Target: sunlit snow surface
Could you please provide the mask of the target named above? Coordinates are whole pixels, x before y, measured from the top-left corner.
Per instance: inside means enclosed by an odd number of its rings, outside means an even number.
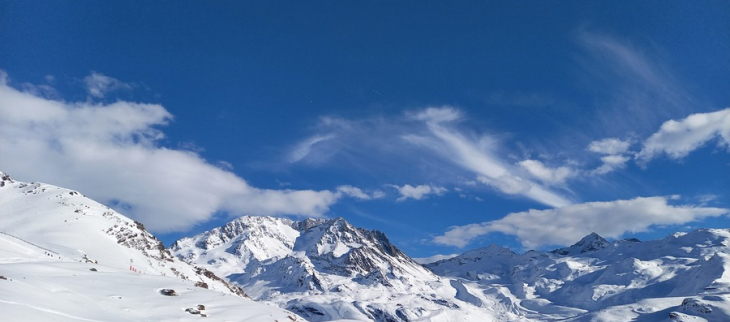
[[[726,276],[730,233],[726,230],[699,230],[687,233],[677,233],[662,240],[642,242],[631,240],[609,242],[593,233],[572,246],[545,253],[532,251],[520,255],[500,246],[491,246],[427,265],[430,270],[424,270],[399,251],[386,252],[393,245],[373,237],[372,232],[352,227],[343,219],[295,221],[275,218],[246,216],[203,234],[181,240],[171,248],[182,259],[220,273],[242,286],[255,298],[292,310],[313,321],[340,319],[387,321],[728,321],[730,279]],[[277,251],[264,253],[263,248]]]
[[[365,321],[501,321],[519,318],[516,314],[500,308],[486,309],[457,298],[457,291],[448,279],[441,278],[411,259],[392,245],[382,233],[355,228],[342,218],[323,220],[310,219],[298,222],[280,218],[244,216],[211,231],[176,242],[171,248],[178,257],[195,265],[205,267],[226,277],[231,281],[240,285],[254,298],[293,311],[312,321],[330,321],[334,319],[345,319]]]
[[[684,234],[676,234],[661,240],[644,242],[628,241],[606,242],[596,235],[590,236],[573,246],[550,253],[532,252],[516,254],[505,248],[493,246],[468,252],[459,256],[427,265],[436,273],[456,278],[471,288],[478,297],[490,294],[501,299],[500,304],[511,308],[517,315],[540,321],[730,321],[730,278],[727,274],[730,231],[725,230],[699,230]]]
[[[0,174],[0,243],[0,321],[201,321],[289,321],[302,319],[292,313],[242,297],[224,283],[197,273],[198,270],[173,258],[160,249],[155,239],[131,220],[73,191],[44,184],[15,182]],[[178,296],[163,296],[160,289],[173,289]],[[196,309],[198,314],[191,314],[185,309]],[[198,305],[203,305],[204,309],[198,311]]]
[[[730,321],[730,277],[728,273],[730,234],[729,230],[702,230],[674,234],[658,241],[608,241],[591,234],[573,246],[551,252],[518,253],[493,245],[422,267],[394,247],[382,233],[354,228],[343,219],[294,221],[267,217],[243,217],[219,229],[180,241],[174,249],[175,255],[244,286],[246,292],[266,305],[240,296],[236,288],[207,272],[174,258],[143,226],[74,191],[44,184],[15,182],[0,173],[0,321],[233,321],[288,321],[302,319],[289,310],[315,321]],[[185,311],[203,305],[205,317]],[[178,296],[162,296],[161,289],[174,289]]]

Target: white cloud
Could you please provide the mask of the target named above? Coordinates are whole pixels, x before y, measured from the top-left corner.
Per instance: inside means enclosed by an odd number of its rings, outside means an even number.
[[[365,172],[386,173],[400,181],[408,182],[425,177],[430,181],[442,185],[460,183],[465,175],[470,175],[475,184],[479,183],[487,185],[502,193],[526,197],[543,204],[555,207],[570,204],[570,200],[528,176],[521,167],[505,160],[507,154],[499,142],[491,136],[471,133],[460,126],[466,117],[459,109],[449,106],[422,109],[405,113],[403,117],[388,117],[376,116],[360,120],[351,120],[329,117],[322,117],[316,127],[316,133],[301,141],[294,148],[287,152],[286,159],[288,163],[299,162],[310,166],[347,167],[348,172],[358,168]],[[558,169],[554,180],[560,180],[563,175],[563,169]]]
[[[532,248],[550,245],[571,245],[592,231],[609,238],[620,238],[624,233],[646,231],[655,225],[671,225],[682,224],[708,217],[714,217],[729,214],[729,209],[705,207],[690,205],[669,205],[667,197],[641,197],[629,200],[620,200],[608,202],[592,202],[572,205],[560,208],[544,210],[532,210],[510,214],[501,219],[487,222],[452,227],[445,234],[434,238],[434,243],[460,247],[464,247],[477,237],[496,232],[516,236],[526,248]]]
[[[385,197],[386,195],[385,191],[377,190],[372,193],[372,198],[375,199],[380,199]]]
[[[432,124],[436,124],[446,122],[453,122],[458,120],[463,117],[462,113],[457,109],[453,107],[447,106],[440,107],[431,107],[421,111],[414,113],[412,113],[411,117],[417,120],[423,121]]]
[[[429,257],[421,258],[412,258],[414,261],[418,263],[423,265],[433,263],[438,261],[452,258],[458,256],[458,254],[451,254],[445,255],[441,254],[437,254]]]
[[[432,136],[402,136],[406,141],[432,149],[463,168],[476,173],[478,181],[491,186],[504,193],[524,196],[549,206],[558,207],[567,205],[571,203],[568,199],[538,184],[517,175],[516,171],[499,158],[496,152],[496,141],[486,135],[475,140],[467,138],[464,134],[453,128],[453,122],[462,118],[461,112],[452,107],[447,106],[436,108],[432,107],[413,115],[414,119],[424,121]]]
[[[348,195],[357,197],[357,190],[346,188],[342,191],[282,190],[261,189],[250,186],[245,180],[226,170],[201,158],[196,152],[159,147],[158,142],[165,136],[159,127],[166,125],[173,117],[163,106],[120,101],[110,104],[56,101],[18,90],[8,85],[7,75],[0,73],[0,169],[22,180],[47,182],[82,191],[87,195],[104,203],[125,205],[124,213],[141,221],[150,229],[160,232],[185,230],[208,219],[217,211],[228,211],[235,214],[258,214],[265,215],[288,214],[321,217],[338,198]],[[92,75],[100,95],[110,88],[98,76]]]
[[[291,163],[295,163],[303,159],[309,155],[311,150],[313,146],[320,142],[330,140],[335,138],[336,136],[332,134],[326,135],[318,135],[307,139],[299,143],[289,154],[288,161]]]
[[[568,167],[548,168],[542,162],[535,160],[525,160],[517,163],[523,168],[533,177],[541,181],[546,184],[551,185],[562,184],[569,178],[576,173]]]
[[[602,165],[592,171],[592,173],[600,175],[609,173],[616,170],[625,168],[626,164],[631,158],[621,155],[606,155],[608,156],[601,157]]]
[[[122,82],[114,78],[92,71],[92,73],[84,78],[84,82],[87,88],[87,91],[90,96],[97,98],[103,98],[107,93],[121,89],[130,90],[132,89],[132,85]]]
[[[374,191],[372,194],[368,194],[359,188],[348,185],[345,185],[337,187],[337,197],[343,196],[347,196],[362,200],[366,200],[377,199],[384,197],[384,193],[379,190]]]
[[[392,187],[398,190],[401,196],[396,201],[403,201],[409,198],[413,199],[418,200],[424,199],[430,195],[442,195],[449,190],[448,189],[441,187],[433,185],[422,185],[412,186],[408,184],[402,186],[390,185]]]
[[[700,205],[705,206],[719,199],[719,196],[714,194],[703,194],[695,197],[694,199],[698,201]]]
[[[615,138],[607,138],[600,140],[591,142],[588,147],[589,151],[604,155],[601,159],[602,165],[590,172],[591,174],[598,175],[602,175],[616,170],[625,168],[626,164],[630,159],[627,155],[631,142],[627,140],[622,140]]]
[[[29,83],[22,83],[21,86],[22,91],[32,94],[32,95],[51,99],[55,99],[60,97],[60,95],[55,88],[49,85],[42,84],[40,85],[36,85]]]
[[[219,168],[220,168],[226,171],[232,171],[234,168],[234,166],[229,162],[222,160],[220,160],[215,163]]]
[[[730,107],[726,109],[709,113],[699,113],[693,114],[679,121],[674,120],[670,120],[664,123],[659,130],[648,138],[643,144],[642,150],[637,155],[637,159],[643,162],[647,162],[661,154],[667,154],[670,158],[677,159],[685,157],[686,155],[710,141],[717,138],[721,146],[730,147]]]
[[[631,142],[622,140],[615,138],[608,138],[602,140],[594,141],[589,144],[588,149],[590,151],[602,154],[611,155],[623,154],[623,153],[627,152]]]

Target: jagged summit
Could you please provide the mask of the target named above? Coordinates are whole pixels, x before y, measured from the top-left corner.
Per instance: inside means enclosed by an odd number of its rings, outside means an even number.
[[[588,235],[582,238],[581,240],[569,247],[557,249],[551,252],[560,255],[579,254],[596,251],[604,248],[612,244],[596,233],[593,232]]]
[[[354,277],[368,274],[376,270],[382,270],[389,274],[392,269],[400,271],[423,271],[422,267],[396,248],[382,232],[355,228],[343,218],[327,219],[308,219],[297,221],[281,218],[254,216],[242,216],[222,226],[192,237],[178,240],[169,248],[181,259],[202,264],[211,265],[219,270],[225,270],[227,274],[236,274],[245,273],[249,264],[266,265],[286,257],[307,258],[306,262],[319,270],[346,277]],[[228,265],[232,260],[237,265]]]
[[[448,295],[455,290],[430,271],[417,263],[392,244],[383,232],[354,227],[343,218],[293,220],[269,217],[243,216],[223,226],[190,238],[180,239],[170,249],[178,258],[220,273],[245,289],[247,293],[258,299],[272,301],[309,319],[349,319],[383,321],[406,321],[454,310],[460,306]]]

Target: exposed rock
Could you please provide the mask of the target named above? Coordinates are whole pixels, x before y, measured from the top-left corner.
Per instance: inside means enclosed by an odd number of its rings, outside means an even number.
[[[207,283],[200,281],[196,282],[195,285],[196,287],[200,287],[203,288],[208,289],[208,287],[209,287]]]

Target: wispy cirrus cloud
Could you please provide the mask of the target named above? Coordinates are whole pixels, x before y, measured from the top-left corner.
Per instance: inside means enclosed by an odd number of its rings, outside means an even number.
[[[126,83],[119,80],[94,71],[90,74],[84,77],[83,81],[86,86],[87,91],[90,96],[96,98],[103,98],[107,93],[119,90],[132,90],[132,84]]]
[[[303,140],[290,151],[290,155],[300,150],[299,146],[309,146],[309,152],[297,162],[306,162],[313,160],[312,164],[362,164],[370,171],[379,165],[383,168],[400,170],[410,173],[421,171],[419,175],[431,178],[438,186],[444,186],[456,173],[460,176],[470,176],[473,180],[504,194],[524,197],[549,206],[562,206],[572,203],[570,199],[551,189],[544,182],[556,183],[568,177],[564,169],[557,168],[552,178],[543,176],[539,182],[524,174],[526,170],[503,158],[508,154],[498,140],[488,135],[474,134],[463,124],[466,120],[462,110],[449,106],[426,108],[408,112],[403,115],[389,118],[380,117],[362,120],[349,120],[338,118],[322,118],[318,132]],[[327,140],[319,139],[326,135]],[[553,171],[544,167],[544,171]]]
[[[568,178],[575,176],[576,174],[575,170],[565,166],[561,166],[556,168],[552,168],[545,166],[540,160],[524,160],[517,163],[533,177],[548,185],[555,185],[564,184]]]
[[[584,51],[577,58],[589,76],[584,86],[593,87],[597,95],[601,96],[606,103],[596,108],[598,120],[603,125],[601,129],[609,135],[622,135],[628,133],[646,133],[665,120],[688,114],[698,106],[697,100],[685,90],[686,86],[676,78],[666,63],[662,60],[661,49],[638,46],[625,39],[604,34],[580,30],[575,39]]]
[[[485,222],[452,227],[444,234],[433,239],[436,244],[463,247],[478,237],[498,232],[517,237],[525,248],[535,248],[543,246],[570,245],[591,232],[610,238],[618,238],[629,232],[643,232],[656,225],[676,225],[691,222],[705,218],[730,214],[730,209],[698,206],[694,205],[669,205],[669,197],[659,197],[643,197],[627,200],[619,200],[607,202],[591,202],[544,210],[531,210],[509,214],[501,219]]]
[[[312,149],[312,147],[318,143],[329,140],[333,139],[337,136],[333,134],[328,134],[326,135],[318,135],[308,138],[300,143],[294,148],[289,152],[288,162],[293,163],[298,162],[307,157]]]
[[[176,149],[160,146],[158,142],[166,136],[160,128],[170,123],[173,117],[162,105],[119,101],[109,104],[100,104],[88,102],[67,102],[45,98],[32,92],[24,92],[10,85],[6,74],[0,71],[0,128],[0,169],[22,180],[49,182],[78,190],[99,201],[122,207],[124,213],[144,222],[147,227],[158,232],[183,231],[209,219],[218,211],[240,214],[322,216],[341,198],[371,199],[378,193],[368,194],[353,186],[341,186],[334,190],[259,189],[225,168],[201,158],[195,149]],[[92,74],[90,87],[95,88],[91,95],[102,96],[117,82]]]
[[[429,130],[431,137],[404,137],[409,141],[429,147],[438,153],[443,157],[464,168],[475,173],[479,182],[490,186],[504,193],[512,195],[521,195],[546,205],[556,207],[568,205],[571,201],[557,193],[539,184],[519,175],[514,166],[502,160],[496,151],[495,145],[496,141],[488,136],[482,136],[474,140],[468,138],[455,127],[454,123],[461,119],[461,112],[452,107],[445,107],[435,108],[431,107],[412,115],[413,119],[423,121]]]

